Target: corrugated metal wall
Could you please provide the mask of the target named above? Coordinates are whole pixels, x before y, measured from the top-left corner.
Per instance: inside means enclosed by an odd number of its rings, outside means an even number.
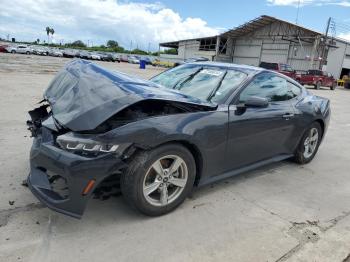
[[[271,39],[267,39],[263,41],[261,57],[260,61],[268,62],[272,62],[287,63],[288,54],[289,50],[289,43],[283,42],[282,41],[276,42],[269,40]]]
[[[345,51],[344,61],[342,67],[343,68],[345,68],[350,69],[350,45],[348,44],[347,43],[347,47]]]
[[[339,78],[341,73],[342,68],[346,68],[350,69],[350,57],[348,57],[347,58],[347,54],[350,56],[350,45],[345,43],[341,41],[336,41],[337,48],[331,48],[328,52],[328,56],[327,60],[326,70],[331,73],[336,77]]]
[[[195,40],[191,40],[187,41],[186,40],[184,41],[180,41],[179,43],[178,54],[178,58],[181,59],[185,59],[193,57],[205,57],[209,59],[210,60],[212,60],[212,58],[215,54],[215,51],[200,51],[199,48],[200,42]]]
[[[258,66],[259,64],[260,56],[261,54],[262,40],[255,39],[249,38],[243,38],[239,39],[236,39],[234,48],[234,52],[232,60],[233,63],[238,64],[245,64],[249,65]]]
[[[258,66],[262,61],[267,62],[289,63],[295,70],[307,70],[311,68],[318,68],[319,62],[317,61],[310,62],[310,60],[306,59],[307,56],[311,57],[313,51],[316,58],[318,57],[316,53],[313,49],[314,47],[312,43],[296,43],[281,39],[281,37],[269,37],[266,35],[288,35],[288,32],[281,32],[286,28],[280,25],[280,21],[272,24],[255,31],[250,37],[245,36],[237,38],[235,40],[234,52],[232,58],[233,63]]]

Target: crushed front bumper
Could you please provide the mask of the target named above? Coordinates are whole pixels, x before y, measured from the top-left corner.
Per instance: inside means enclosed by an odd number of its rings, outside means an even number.
[[[107,177],[118,172],[127,165],[118,157],[111,153],[91,158],[82,156],[62,150],[54,144],[54,138],[50,131],[45,128],[41,128],[41,134],[34,138],[30,154],[30,173],[27,180],[29,188],[38,199],[48,207],[58,212],[77,218],[81,218],[85,209],[87,203],[95,188]],[[91,179],[95,181],[94,185],[85,196],[83,192]],[[58,179],[63,181],[63,187],[58,190],[53,184]]]

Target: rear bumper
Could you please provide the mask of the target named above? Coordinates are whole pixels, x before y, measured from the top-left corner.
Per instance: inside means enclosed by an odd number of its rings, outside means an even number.
[[[118,173],[122,168],[126,166],[124,162],[114,154],[107,154],[102,156],[91,158],[83,157],[63,150],[55,146],[49,136],[45,135],[40,135],[34,139],[30,154],[30,173],[27,180],[29,188],[38,199],[48,207],[58,212],[80,219],[84,212],[87,203],[98,184],[110,175]],[[84,195],[81,193],[91,180],[95,180],[95,184],[88,194]],[[61,188],[57,188],[55,184],[57,180],[63,181]]]

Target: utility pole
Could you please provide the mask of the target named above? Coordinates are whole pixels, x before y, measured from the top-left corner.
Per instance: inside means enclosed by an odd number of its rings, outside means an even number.
[[[296,20],[296,24],[298,24],[299,15],[300,5],[300,0],[298,0],[297,11]]]
[[[310,64],[309,69],[316,69],[314,64],[315,60],[315,55],[317,51],[317,47],[318,47],[320,41],[320,37],[318,36],[316,36],[315,39],[311,54],[310,59]]]
[[[150,53],[150,41],[148,44],[148,53]]]
[[[322,59],[319,64],[319,69],[322,70],[322,66],[324,65],[324,61],[326,60],[325,54],[326,44],[327,46],[328,35],[330,27],[330,26],[332,19],[330,16],[327,22],[326,30],[325,35],[323,42],[322,50],[321,53],[321,57]]]

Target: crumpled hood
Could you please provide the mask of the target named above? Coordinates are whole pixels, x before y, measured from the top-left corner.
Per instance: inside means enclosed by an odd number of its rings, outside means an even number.
[[[99,125],[118,112],[127,107],[142,100],[153,99],[174,101],[200,105],[206,108],[210,107],[215,109],[215,105],[181,93],[177,91],[163,87],[151,82],[134,77],[118,72],[113,72],[105,69],[93,63],[82,60],[74,60],[65,66],[52,81],[43,96],[50,104],[54,117],[61,125],[74,131],[83,131],[95,129]]]

